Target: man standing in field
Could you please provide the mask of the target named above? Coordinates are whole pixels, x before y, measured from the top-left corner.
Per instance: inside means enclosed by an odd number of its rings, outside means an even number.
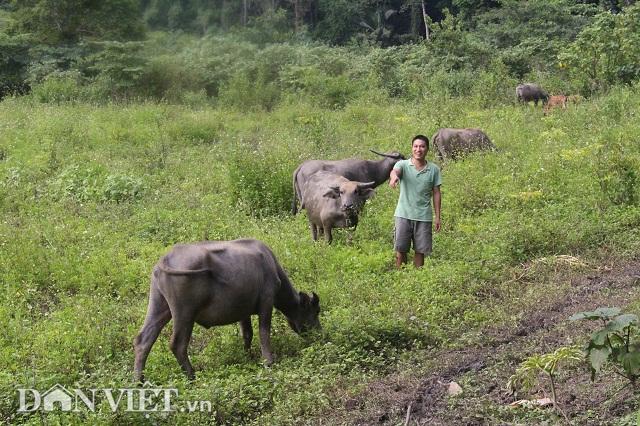
[[[414,266],[418,268],[424,266],[424,255],[430,255],[432,250],[432,228],[439,232],[441,225],[440,215],[441,205],[441,176],[439,167],[431,162],[427,162],[426,157],[429,147],[429,141],[427,137],[422,135],[416,135],[412,141],[412,155],[410,159],[397,162],[390,173],[389,185],[395,189],[400,182],[400,195],[395,212],[395,234],[396,268],[407,262],[407,256],[413,240],[414,256]],[[431,203],[433,197],[433,209]]]

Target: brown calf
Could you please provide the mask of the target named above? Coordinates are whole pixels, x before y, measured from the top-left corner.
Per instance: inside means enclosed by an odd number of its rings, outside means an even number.
[[[567,96],[563,95],[553,95],[549,97],[549,98],[544,108],[544,114],[546,115],[551,109],[555,108],[559,108],[566,109],[567,105]]]

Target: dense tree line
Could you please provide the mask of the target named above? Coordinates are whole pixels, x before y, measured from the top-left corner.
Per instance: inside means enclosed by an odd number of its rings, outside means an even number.
[[[527,6],[526,2],[514,0],[179,0],[142,0],[141,5],[145,22],[152,28],[158,29],[195,31],[226,30],[238,26],[246,26],[260,19],[269,19],[280,10],[284,12],[288,26],[295,32],[308,31],[312,37],[335,44],[343,44],[356,35],[369,34],[388,42],[400,43],[428,37],[425,24],[441,21],[446,10],[463,17],[466,24],[473,26],[484,19],[482,15],[489,12],[491,17],[503,10],[515,10]],[[549,1],[549,11],[583,5],[618,13],[625,7],[633,4],[635,0],[579,0],[559,1]],[[535,8],[546,7],[534,1]]]
[[[284,42],[304,45],[357,46],[365,53],[371,49],[425,46],[429,59],[421,59],[423,65],[429,65],[433,71],[487,70],[498,67],[514,78],[521,79],[533,72],[544,72],[578,79],[574,87],[586,92],[596,90],[617,82],[631,82],[640,75],[640,71],[631,58],[640,50],[634,18],[638,7],[633,0],[252,0],[0,0],[0,95],[8,92],[21,93],[52,76],[72,75],[82,83],[102,81],[105,96],[131,91],[149,71],[148,62],[160,53],[150,40],[159,32],[191,34],[195,37],[230,37],[264,48],[271,44]],[[149,92],[164,98],[161,89],[148,87],[135,95],[146,96]],[[592,51],[609,57],[605,59],[588,59]],[[620,46],[622,53],[614,55],[606,45]],[[411,60],[410,48],[399,62]],[[396,51],[389,51],[390,57],[403,56]],[[586,50],[579,52],[576,43]],[[268,78],[281,78],[272,73]]]

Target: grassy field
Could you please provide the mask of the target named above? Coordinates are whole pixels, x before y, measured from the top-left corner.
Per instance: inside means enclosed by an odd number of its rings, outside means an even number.
[[[28,424],[112,423],[187,424],[300,424],[335,404],[337,394],[394,371],[419,369],[424,349],[453,346],[490,324],[516,322],[520,317],[511,302],[540,292],[535,284],[515,283],[509,278],[526,262],[559,254],[588,258],[603,248],[618,257],[638,255],[640,247],[640,91],[636,85],[543,117],[541,108],[508,105],[485,110],[464,99],[425,103],[357,101],[335,111],[302,104],[283,104],[269,113],[153,104],[93,106],[86,104],[40,104],[27,97],[0,102],[0,269],[0,422]],[[162,413],[112,412],[104,400],[96,411],[18,413],[18,387],[44,391],[57,383],[69,389],[131,388],[132,384],[132,340],[144,320],[151,267],[174,243],[204,240],[225,240],[250,236],[265,241],[274,251],[298,290],[317,292],[321,299],[323,332],[304,338],[294,335],[281,314],[275,315],[272,337],[277,363],[268,370],[261,365],[257,338],[250,356],[245,355],[237,327],[196,328],[189,352],[198,378],[189,383],[168,348],[169,326],[163,331],[147,362],[146,377],[159,387],[179,389],[173,402],[184,407],[185,401],[212,401],[212,412]],[[443,176],[443,231],[435,236],[435,251],[422,270],[393,270],[392,223],[397,193],[384,184],[368,204],[351,244],[341,231],[330,245],[312,242],[305,215],[290,216],[291,174],[299,163],[310,158],[376,158],[368,149],[409,153],[411,136],[418,133],[432,134],[439,127],[480,127],[491,137],[499,151],[444,165]]]

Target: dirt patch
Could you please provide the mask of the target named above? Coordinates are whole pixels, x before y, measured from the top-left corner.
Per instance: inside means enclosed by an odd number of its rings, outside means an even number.
[[[321,424],[344,424],[363,425],[382,424],[441,425],[464,424],[536,424],[548,422],[567,422],[550,408],[513,408],[508,405],[521,397],[538,398],[547,397],[548,385],[542,377],[534,394],[515,396],[506,391],[506,383],[520,363],[529,356],[550,352],[561,346],[584,343],[596,324],[587,321],[569,322],[568,317],[579,311],[592,310],[600,306],[617,306],[623,308],[640,297],[640,257],[624,264],[603,266],[580,276],[556,274],[555,278],[569,284],[561,297],[543,297],[527,308],[515,327],[498,327],[484,330],[477,343],[458,350],[441,350],[427,355],[428,363],[427,374],[417,377],[396,374],[368,385],[364,392],[346,399],[343,408],[323,417]],[[560,370],[558,377],[558,400],[571,424],[592,425],[610,424],[635,412],[638,400],[625,386],[625,379],[604,373],[595,383],[591,382],[587,370]],[[462,385],[462,395],[450,397],[447,392],[447,386],[452,380]]]

